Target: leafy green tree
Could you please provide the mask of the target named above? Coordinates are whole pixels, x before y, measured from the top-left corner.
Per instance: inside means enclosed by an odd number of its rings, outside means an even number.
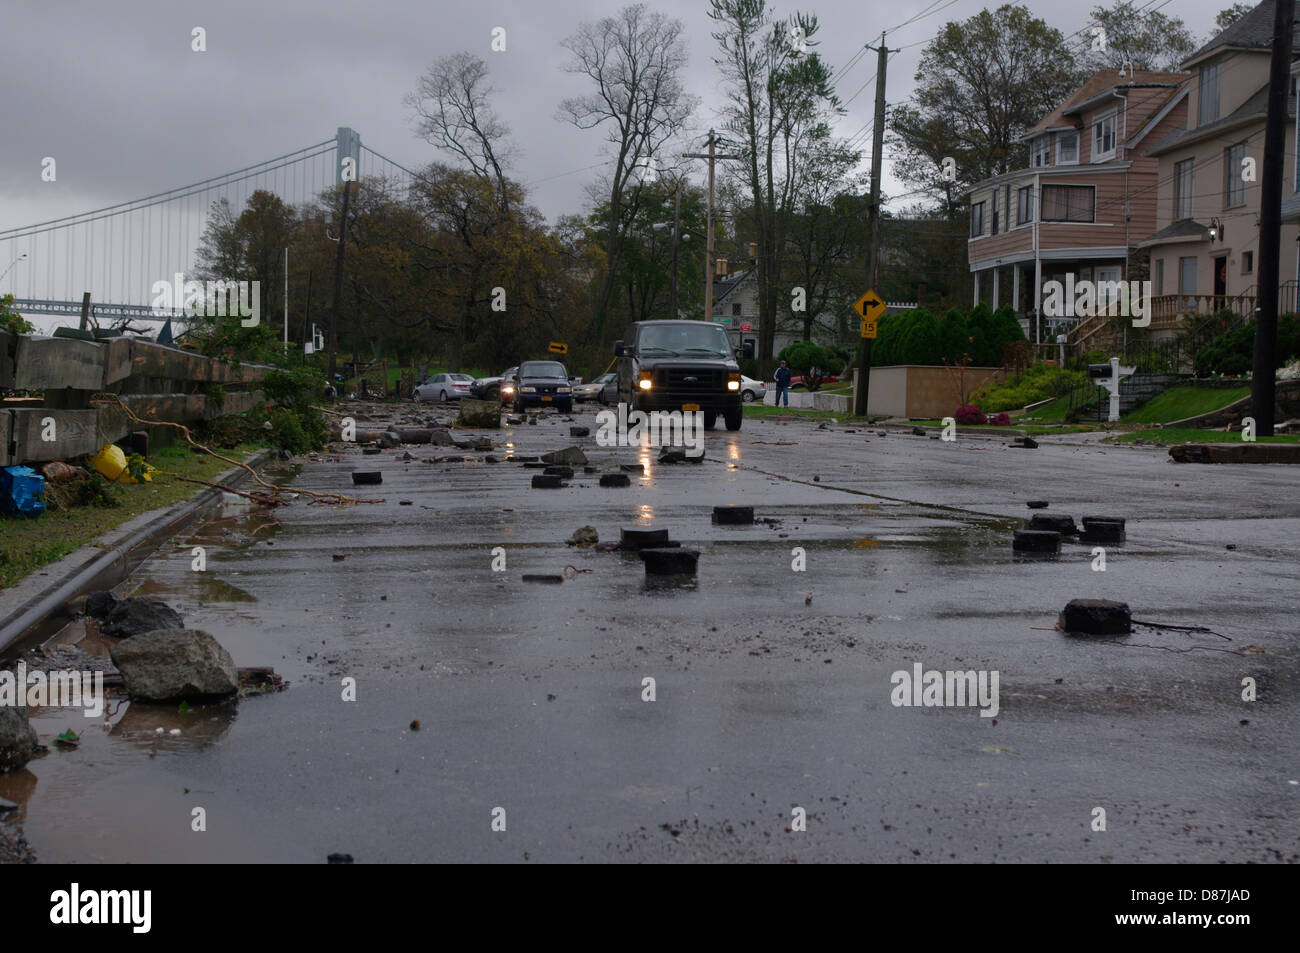
[[[987,9],[963,21],[947,22],[923,51],[915,78],[917,85],[909,102],[894,109],[888,139],[899,158],[893,167],[896,175],[954,215],[964,202],[964,192],[973,184],[1028,164],[1024,145],[1018,138],[1078,87],[1083,76],[1065,36],[1022,6],[1005,5],[993,11]],[[955,160],[955,181],[945,181],[941,172],[945,156]]]
[[[13,306],[15,299],[13,295],[7,294],[0,297],[0,329],[15,334],[29,334],[35,332],[35,327],[24,319],[21,314]]]
[[[1120,0],[1112,7],[1093,7],[1090,26],[1079,36],[1077,49],[1080,63],[1089,73],[1103,69],[1117,69],[1130,61],[1134,68],[1145,70],[1177,70],[1180,63],[1196,49],[1195,40],[1181,18],[1165,14],[1145,3],[1141,7],[1132,0]],[[1094,49],[1101,37],[1092,35],[1094,29],[1104,30],[1104,49]]]
[[[1239,2],[1221,11],[1216,15],[1215,24],[1218,32],[1222,32],[1254,9],[1256,4]]]

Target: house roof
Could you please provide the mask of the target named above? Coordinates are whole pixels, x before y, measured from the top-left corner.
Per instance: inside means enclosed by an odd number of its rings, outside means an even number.
[[[753,269],[748,269],[734,276],[721,279],[715,277],[714,284],[714,304],[719,303],[731,293],[740,287],[752,274]]]
[[[1230,114],[1210,123],[1189,130],[1185,125],[1175,130],[1153,145],[1145,154],[1149,156],[1157,156],[1171,150],[1232,129],[1238,126],[1265,121],[1267,116],[1268,96],[1269,87],[1266,83]],[[1296,113],[1296,98],[1288,95],[1287,102],[1287,120],[1294,120]]]
[[[1284,224],[1294,224],[1300,221],[1300,191],[1295,194],[1281,203],[1281,219]]]
[[[1185,69],[1221,50],[1250,50],[1263,51],[1272,48],[1274,5],[1266,0],[1214,37],[1180,64]],[[1300,17],[1297,17],[1293,34],[1293,49],[1300,50]]]
[[[1138,243],[1139,248],[1157,244],[1204,240],[1208,235],[1208,227],[1191,219],[1184,219],[1175,222]]]
[[[1108,92],[1136,87],[1152,87],[1169,86],[1171,96],[1176,94],[1177,88],[1189,78],[1186,73],[1140,70],[1135,70],[1131,76],[1120,81],[1116,70],[1106,69],[1095,73],[1090,77],[1063,102],[1041,119],[1021,136],[1022,140],[1062,127],[1079,128],[1077,124],[1071,122],[1067,117],[1081,111],[1081,107],[1105,96]]]

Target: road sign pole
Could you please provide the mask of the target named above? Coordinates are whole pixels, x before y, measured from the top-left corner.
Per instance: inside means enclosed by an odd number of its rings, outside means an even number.
[[[871,176],[869,249],[867,264],[867,277],[868,287],[874,287],[878,248],[878,231],[885,118],[885,79],[889,51],[885,43],[885,34],[883,33],[878,49],[878,59]],[[867,416],[869,379],[872,339],[864,336],[860,342],[858,360],[859,370],[854,402],[854,416]]]

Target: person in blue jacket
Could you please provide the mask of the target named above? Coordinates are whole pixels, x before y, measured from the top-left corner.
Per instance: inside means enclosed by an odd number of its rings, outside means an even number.
[[[774,377],[776,385],[776,394],[774,402],[775,406],[782,406],[782,401],[788,408],[788,395],[791,378],[791,372],[786,361],[781,361],[780,367],[776,371]]]

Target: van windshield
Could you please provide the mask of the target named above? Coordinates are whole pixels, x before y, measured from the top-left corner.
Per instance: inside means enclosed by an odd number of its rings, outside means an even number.
[[[636,348],[641,351],[682,355],[688,354],[721,357],[731,356],[732,351],[730,342],[724,330],[719,325],[702,322],[687,324],[651,325],[640,329]]]

